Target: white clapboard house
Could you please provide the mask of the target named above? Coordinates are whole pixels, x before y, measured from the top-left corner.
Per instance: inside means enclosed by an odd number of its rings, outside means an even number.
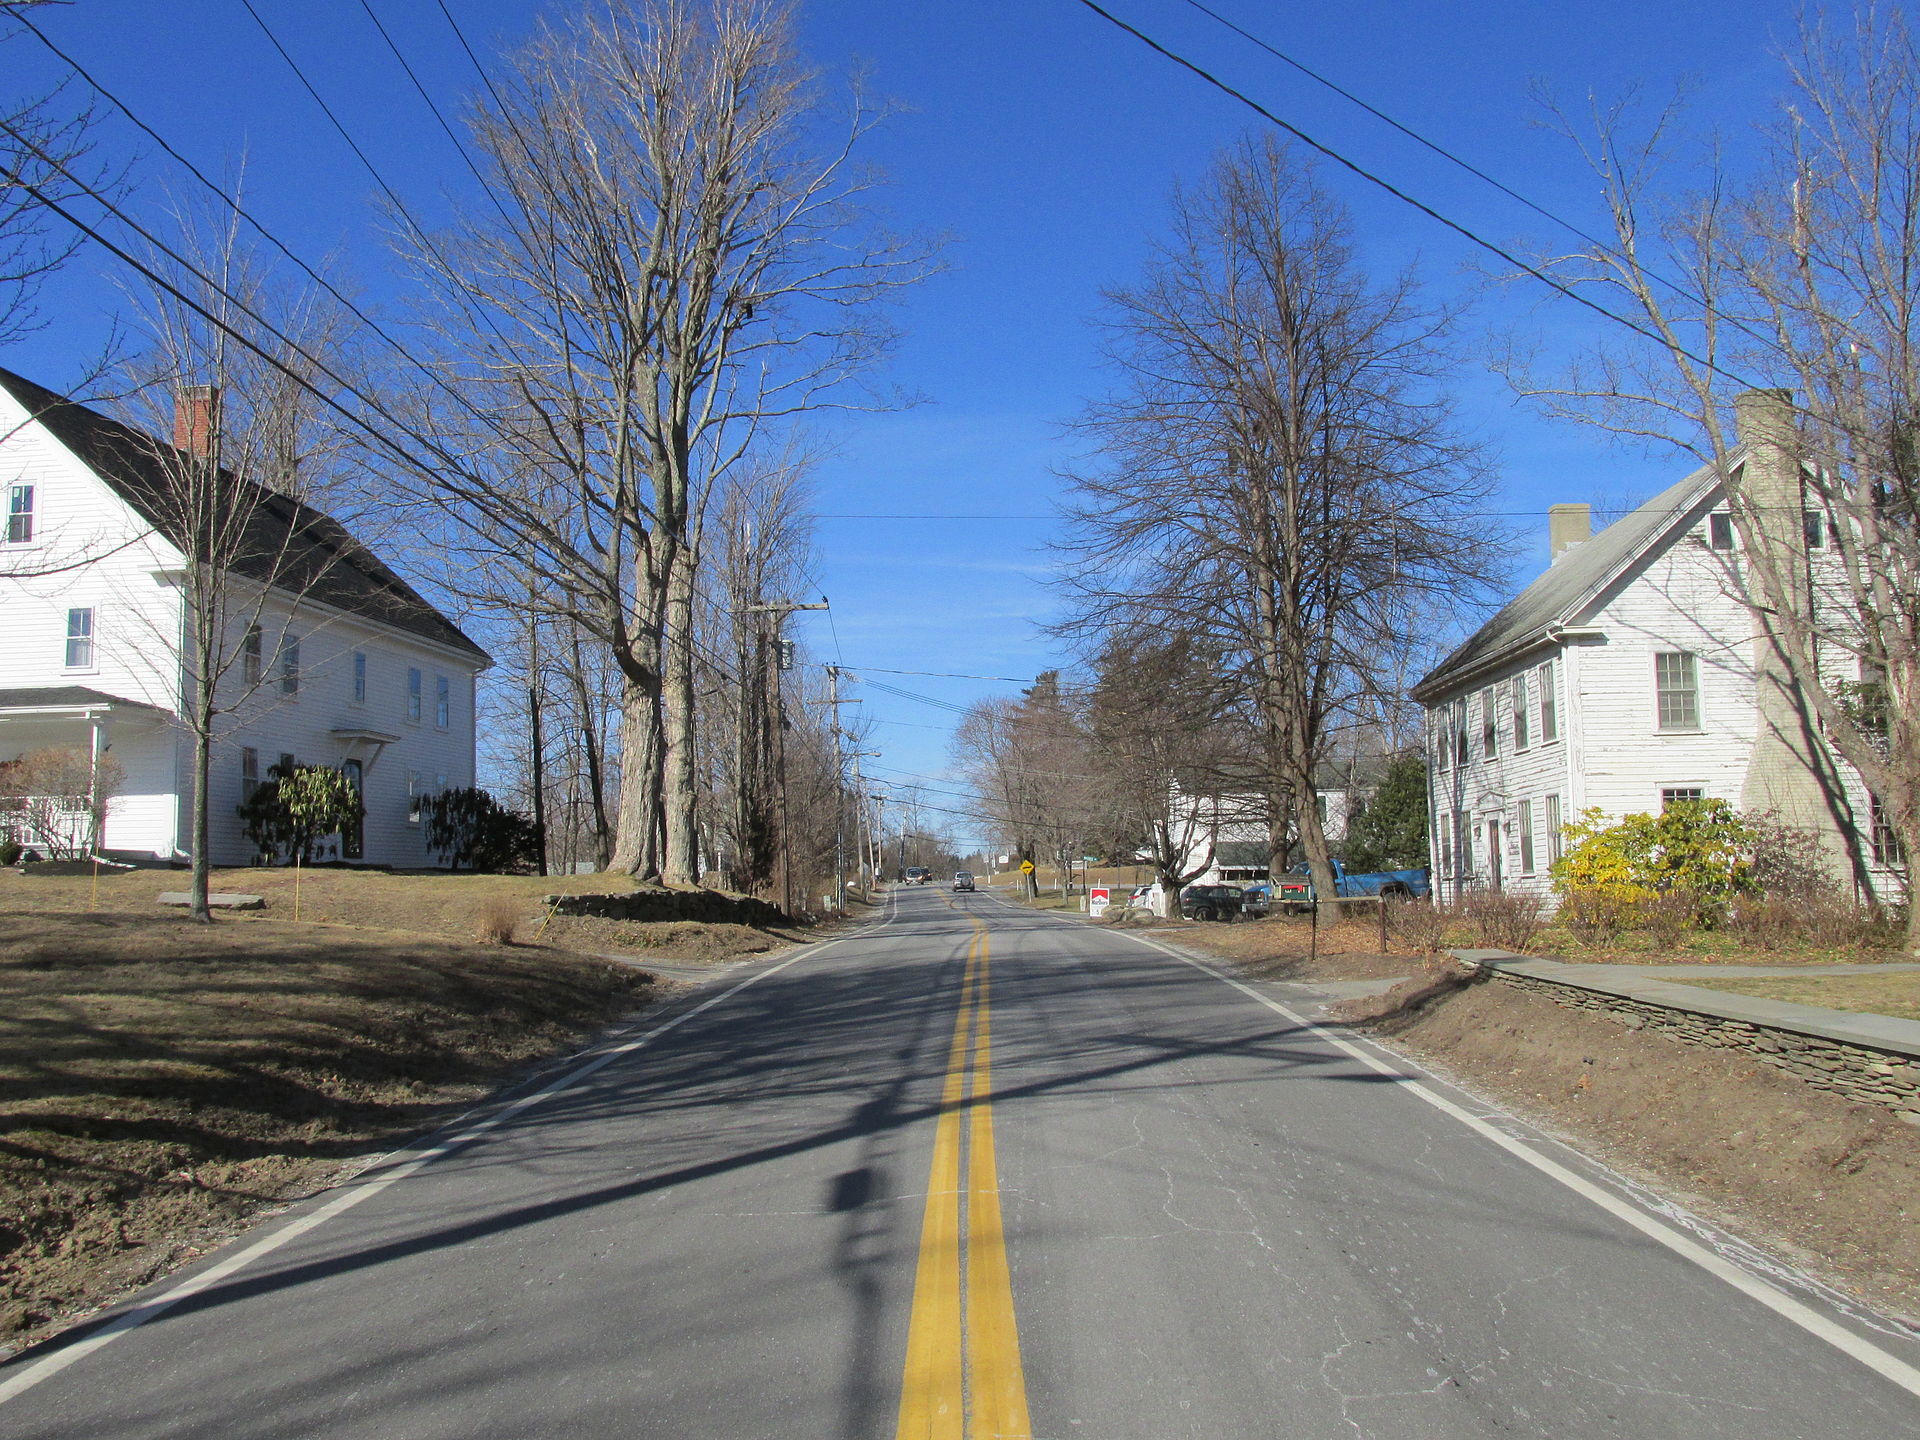
[[[114,420],[0,368],[0,763],[49,746],[109,756],[123,780],[105,808],[101,850],[126,859],[176,861],[187,858],[192,804],[192,737],[177,719],[184,687],[182,551],[169,534],[160,460],[167,447]],[[215,864],[245,864],[255,856],[236,811],[244,796],[282,762],[340,767],[360,788],[367,813],[360,833],[333,839],[340,858],[409,868],[437,863],[425,844],[417,800],[437,790],[474,784],[476,681],[489,656],[337,522],[296,500],[275,493],[261,499],[254,523],[274,530],[259,551],[279,557],[264,575],[238,578],[263,582],[232,675],[236,704],[213,754],[210,857]],[[211,430],[203,409],[196,421],[184,401],[172,440],[183,448]],[[287,575],[301,576],[298,596],[276,586]],[[219,397],[202,390],[192,398],[203,408]]]
[[[1902,892],[1902,860],[1857,772],[1831,752],[1737,589],[1743,559],[1718,473],[1707,465],[1594,535],[1588,505],[1556,505],[1550,513],[1550,567],[1413,688],[1426,713],[1435,893],[1445,901],[1485,887],[1551,894],[1548,867],[1562,852],[1562,827],[1592,807],[1615,819],[1709,796],[1817,834],[1827,851],[1836,886],[1870,898]],[[1828,537],[1822,512],[1807,508],[1799,465],[1764,437],[1780,431],[1776,392],[1749,392],[1737,405],[1742,443],[1730,458],[1766,523],[1786,527],[1779,541],[1794,550],[1816,596]]]
[[[1192,883],[1241,885],[1268,880],[1271,855],[1266,801],[1256,790],[1194,797],[1174,806],[1176,813],[1192,816],[1191,834],[1182,868],[1187,870],[1208,862]],[[1316,774],[1316,802],[1322,829],[1332,855],[1342,859],[1349,818],[1378,786],[1388,763],[1382,756],[1365,755],[1322,764]]]

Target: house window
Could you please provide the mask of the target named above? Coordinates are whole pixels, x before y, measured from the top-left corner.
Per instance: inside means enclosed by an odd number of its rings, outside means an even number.
[[[443,729],[449,727],[451,706],[450,699],[450,683],[448,677],[441,675],[436,675],[436,726]]]
[[[284,636],[281,648],[279,686],[282,695],[296,695],[300,687],[300,643],[295,639]]]
[[[1557,794],[1551,794],[1544,798],[1544,820],[1546,828],[1547,850],[1549,865],[1556,863],[1562,858],[1564,841],[1563,830],[1564,826],[1561,797]]]
[[[95,664],[95,628],[93,607],[68,609],[65,656],[65,666],[69,669],[92,669]]]
[[[422,698],[423,678],[421,670],[417,668],[409,668],[407,675],[407,702],[406,717],[409,722],[418,723],[422,716]]]
[[[352,699],[354,704],[365,704],[367,696],[367,657],[365,653],[357,651],[352,655]]]
[[[1871,836],[1871,848],[1873,863],[1881,866],[1904,867],[1908,861],[1903,842],[1893,825],[1891,817],[1877,796],[1870,796]]]
[[[1724,512],[1713,512],[1708,517],[1710,549],[1730,552],[1734,547],[1734,532],[1732,516]]]
[[[1490,759],[1496,757],[1498,750],[1498,716],[1494,691],[1490,687],[1480,692],[1480,706],[1482,721],[1482,748],[1484,757]]]
[[[1469,877],[1473,867],[1471,833],[1468,823],[1467,811],[1454,811],[1454,826],[1456,850],[1457,874],[1463,879]]]
[[[1525,750],[1531,743],[1530,706],[1528,675],[1524,672],[1513,678],[1512,710],[1515,750]]]
[[[1690,652],[1660,652],[1655,655],[1657,729],[1661,731],[1698,731],[1700,724],[1697,660]]]
[[[290,777],[297,768],[297,761],[295,755],[291,752],[282,752],[279,757],[277,768],[280,778]]]
[[[261,682],[263,670],[263,641],[259,625],[250,625],[244,636],[242,650],[242,667],[244,684],[255,687]]]
[[[1551,743],[1558,739],[1556,679],[1554,661],[1548,660],[1537,669],[1540,710],[1540,723],[1539,734],[1541,743]]]
[[[1805,510],[1803,514],[1803,534],[1806,547],[1810,549],[1824,548],[1826,527],[1824,513],[1818,510]]]
[[[16,484],[9,488],[6,524],[6,543],[19,545],[30,543],[34,538],[35,488],[32,484]]]
[[[407,819],[409,824],[420,824],[422,800],[420,777],[418,770],[408,770],[407,775],[407,792],[408,796]]]
[[[257,749],[246,747],[241,750],[241,791],[243,803],[250,802],[260,785],[259,756]]]
[[[1463,696],[1453,703],[1453,718],[1455,757],[1458,764],[1465,765],[1469,759],[1467,699]]]
[[[1521,874],[1534,874],[1536,855],[1532,804],[1530,800],[1523,799],[1517,802],[1515,823],[1519,845]]]
[[[1678,804],[1699,802],[1705,798],[1704,789],[1699,787],[1663,787],[1660,792],[1661,802],[1661,809],[1663,813]]]
[[[1445,813],[1441,813],[1436,816],[1437,848],[1440,859],[1440,873],[1442,877],[1451,877],[1453,870],[1453,849],[1450,828],[1450,817]]]
[[[1433,753],[1433,762],[1435,770],[1444,770],[1448,768],[1450,760],[1450,746],[1444,729],[1436,727],[1431,736],[1431,745]]]

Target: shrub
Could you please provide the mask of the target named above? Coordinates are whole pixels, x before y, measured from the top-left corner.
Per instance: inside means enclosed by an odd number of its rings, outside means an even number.
[[[24,852],[24,847],[16,841],[5,841],[0,843],[0,867],[11,867],[18,864],[21,856]]]
[[[1435,954],[1443,947],[1450,928],[1458,918],[1458,912],[1452,907],[1422,899],[1405,897],[1385,899],[1390,931],[1424,954]]]
[[[529,819],[500,805],[489,793],[475,786],[447,790],[424,800],[421,809],[426,821],[428,846],[446,856],[451,867],[494,872],[522,871],[536,867],[540,848],[539,828]]]
[[[1541,898],[1532,894],[1510,891],[1478,891],[1468,894],[1462,906],[1462,915],[1471,926],[1477,942],[1482,947],[1525,951],[1546,924],[1546,907]]]
[[[520,918],[520,907],[508,897],[493,897],[480,906],[475,917],[475,935],[481,943],[495,945],[512,944]]]
[[[270,861],[298,856],[304,863],[315,859],[315,844],[326,836],[342,833],[360,824],[365,814],[359,791],[342,771],[322,766],[274,766],[269,770],[269,776],[237,810],[248,836],[262,857]]]
[[[1720,799],[1676,803],[1657,816],[1640,812],[1609,825],[1603,812],[1591,808],[1565,830],[1570,848],[1552,867],[1553,883],[1568,902],[1568,921],[1577,927],[1614,933],[1650,916],[1663,917],[1685,905],[1695,926],[1710,927],[1721,921],[1732,898],[1755,890],[1752,857],[1754,833],[1748,823]],[[1685,901],[1660,901],[1658,912],[1645,910],[1657,897],[1683,895]]]
[[[104,824],[107,802],[125,783],[124,769],[109,755],[94,756],[89,750],[77,747],[48,747],[27,752],[11,762],[0,762],[0,812],[8,817],[9,826],[41,855],[52,860],[77,860],[88,854]]]

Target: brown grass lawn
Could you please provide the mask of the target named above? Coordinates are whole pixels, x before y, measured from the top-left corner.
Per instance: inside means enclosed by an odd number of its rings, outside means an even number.
[[[480,899],[524,891],[534,914],[542,882],[498,877],[405,877],[318,872],[311,893],[318,915],[356,914],[362,926],[288,922],[278,904],[291,876],[252,871],[221,878],[270,895],[274,909],[205,926],[153,905],[151,894],[181,884],[179,875],[146,871],[101,881],[101,912],[58,908],[85,899],[86,881],[0,875],[0,1348],[27,1340],[196,1254],[263,1206],[322,1185],[343,1166],[380,1153],[483,1096],[523,1066],[571,1047],[587,1032],[643,1005],[656,985],[636,970],[537,946],[485,947],[458,941]],[[411,921],[404,931],[363,928],[386,919]]]
[[[1682,983],[1760,998],[1844,1010],[1861,1011],[1920,1021],[1920,972],[1905,971],[1886,975],[1847,975],[1767,978],[1687,979]]]
[[[398,873],[324,868],[303,868],[298,877],[301,921],[420,933],[463,941],[473,941],[478,918],[492,902],[512,903],[530,923],[538,923],[541,896],[550,893],[624,893],[638,888],[628,876],[603,874],[549,877],[435,872]],[[188,890],[188,873],[169,869],[103,870],[96,891],[90,875],[51,875],[0,870],[0,915],[97,909],[143,916],[162,914],[156,899],[161,892]],[[293,916],[296,875],[291,868],[240,868],[213,872],[212,890],[262,895],[268,904],[263,912],[234,912],[224,917],[240,924],[290,920]]]

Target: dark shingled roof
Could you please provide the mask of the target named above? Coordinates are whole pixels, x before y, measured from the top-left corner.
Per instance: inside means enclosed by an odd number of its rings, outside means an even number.
[[[1427,704],[1440,699],[1481,669],[1523,652],[1547,638],[1554,627],[1569,623],[1632,563],[1710,497],[1718,486],[1718,474],[1711,465],[1701,467],[1597,534],[1567,552],[1411,689],[1412,698]]]
[[[245,576],[346,612],[460,650],[486,665],[492,658],[331,517],[298,501],[222,471],[221,482],[244,490],[253,508],[248,546],[232,568]],[[173,448],[1,367],[0,382],[41,424],[93,471],[150,526],[178,546],[182,543],[166,499],[168,487],[160,456]]]
[[[71,685],[55,687],[0,689],[0,711],[22,708],[98,706],[104,705],[123,706],[155,710],[159,708],[143,702],[110,695],[84,686]]]

